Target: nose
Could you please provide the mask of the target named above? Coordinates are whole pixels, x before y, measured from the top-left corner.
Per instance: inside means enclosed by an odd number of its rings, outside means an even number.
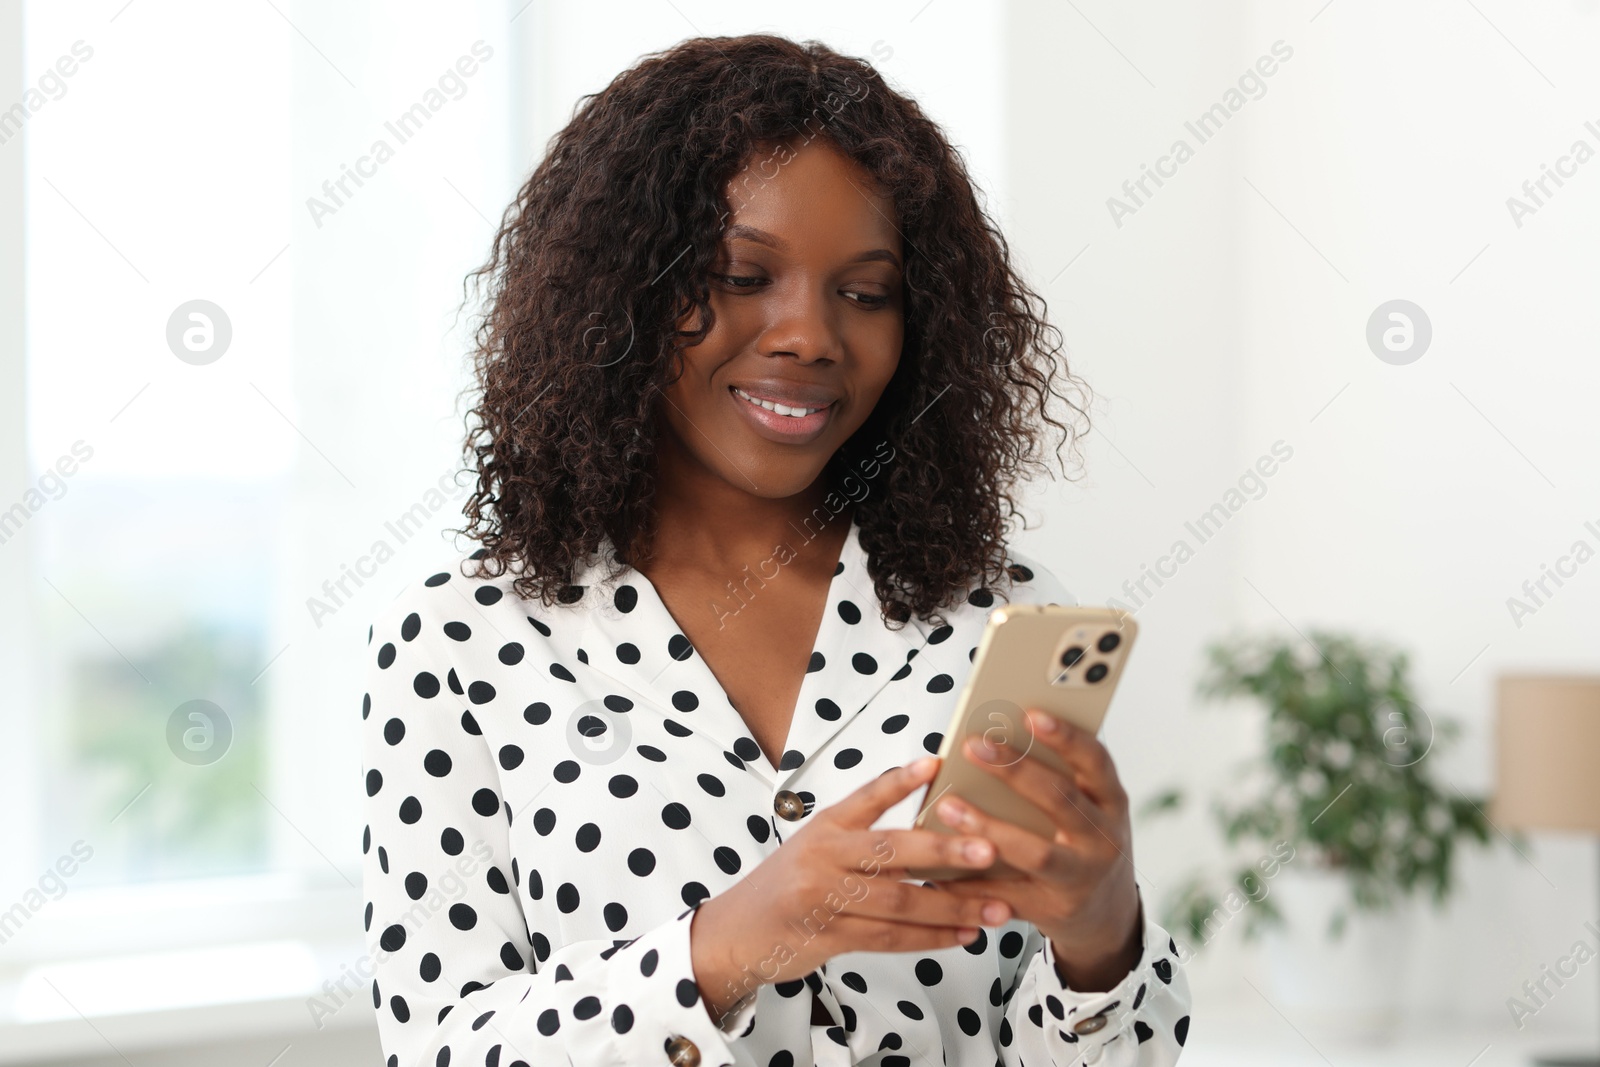
[[[774,294],[768,305],[770,313],[758,342],[758,350],[765,355],[792,355],[804,363],[839,359],[842,350],[837,313],[816,283],[796,282],[783,292]]]

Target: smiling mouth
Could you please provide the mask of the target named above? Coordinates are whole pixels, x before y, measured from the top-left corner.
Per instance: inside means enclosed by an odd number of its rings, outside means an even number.
[[[810,416],[827,409],[832,404],[815,407],[794,407],[760,399],[753,396],[735,386],[730,386],[731,391],[741,398],[749,403],[782,416],[799,419]]]

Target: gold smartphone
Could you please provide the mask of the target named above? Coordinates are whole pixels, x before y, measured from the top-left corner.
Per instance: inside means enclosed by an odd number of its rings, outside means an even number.
[[[1033,707],[1094,733],[1099,730],[1137,634],[1137,624],[1127,613],[1109,608],[1018,603],[992,610],[950,725],[938,751],[942,766],[926,791],[913,827],[957,834],[933,809],[941,797],[951,792],[989,815],[1048,838],[1055,836],[1054,824],[1044,811],[1006,786],[1002,780],[967,756],[964,743],[968,736],[979,735],[1014,746],[1006,759],[1037,758],[1054,770],[1071,775],[1061,760],[1032,736],[1024,710]],[[927,881],[1020,877],[1022,873],[999,858],[988,868],[907,868],[909,876]]]

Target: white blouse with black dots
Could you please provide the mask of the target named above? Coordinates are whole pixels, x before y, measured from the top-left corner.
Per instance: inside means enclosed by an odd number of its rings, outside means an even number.
[[[771,763],[644,575],[629,567],[608,584],[598,556],[576,574],[566,602],[551,609],[513,594],[510,575],[481,580],[445,572],[407,586],[372,624],[363,708],[365,923],[376,959],[372,995],[389,1067],[744,1065],[767,1067],[858,1064],[975,1067],[1092,1063],[1162,1067],[1175,1063],[1188,1032],[1189,989],[1170,937],[1147,918],[1140,963],[1110,992],[1076,992],[1059,981],[1049,940],[1020,918],[981,933],[973,944],[917,953],[841,953],[802,979],[762,985],[718,1025],[701,999],[691,967],[690,926],[694,908],[750,872],[815,810],[832,805],[882,772],[937,751],[994,596],[978,589],[936,629],[915,618],[898,631],[882,622],[856,525],[852,525],[828,591],[826,609],[778,768]],[[1013,550],[1012,601],[1076,603],[1048,570]],[[910,828],[923,789],[887,810],[874,827]],[[811,990],[834,1023],[813,1026]]]

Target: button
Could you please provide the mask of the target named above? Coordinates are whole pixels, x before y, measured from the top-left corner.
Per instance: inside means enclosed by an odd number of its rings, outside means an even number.
[[[788,821],[798,821],[805,815],[805,805],[803,799],[796,793],[788,789],[779,791],[775,796],[774,809],[778,816]]]
[[[1079,1020],[1073,1027],[1074,1034],[1085,1035],[1097,1032],[1104,1028],[1108,1023],[1107,1017],[1103,1015],[1094,1015]]]
[[[701,1060],[700,1053],[697,1046],[688,1038],[680,1035],[675,1035],[669,1039],[665,1047],[669,1061],[674,1067],[698,1067]]]

